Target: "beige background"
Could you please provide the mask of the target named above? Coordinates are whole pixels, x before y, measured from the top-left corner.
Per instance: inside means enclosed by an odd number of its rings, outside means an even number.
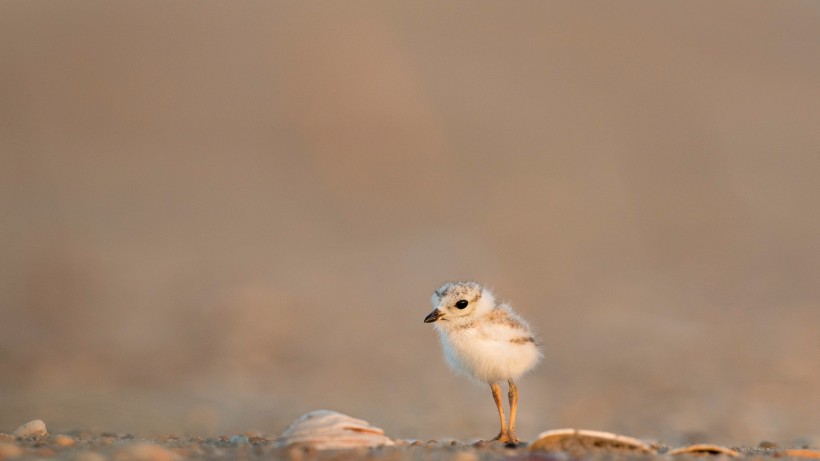
[[[421,320],[430,311],[429,295],[443,280],[468,278],[486,282],[530,320],[546,344],[544,364],[521,382],[520,436],[564,425],[614,431],[671,442],[694,440],[754,444],[764,438],[783,443],[820,436],[820,25],[820,6],[814,1],[438,2],[3,1],[0,7],[0,431],[9,432],[28,419],[43,418],[54,431],[82,428],[115,431],[220,434],[254,430],[273,435],[297,415],[316,408],[331,408],[370,420],[396,437],[467,439],[495,435],[497,421],[488,390],[446,370],[433,330]]]

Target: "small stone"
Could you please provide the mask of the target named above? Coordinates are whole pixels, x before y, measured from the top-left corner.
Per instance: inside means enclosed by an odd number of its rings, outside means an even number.
[[[23,449],[15,444],[11,443],[4,442],[0,442],[0,459],[14,458],[19,457],[23,455]]]
[[[41,419],[37,419],[28,422],[19,427],[14,431],[13,435],[18,438],[23,439],[37,439],[45,437],[48,435],[45,423]]]
[[[84,430],[74,430],[67,433],[79,441],[88,441],[93,439],[94,435],[90,431]]]
[[[72,438],[68,436],[64,435],[58,435],[53,437],[53,442],[54,444],[61,447],[70,447],[75,445],[76,441]]]
[[[172,452],[158,445],[150,443],[143,443],[130,443],[125,445],[116,452],[114,456],[114,461],[174,461],[176,457]]]
[[[249,437],[242,435],[235,435],[230,439],[230,443],[233,447],[234,446],[246,445],[250,443]]]
[[[758,448],[765,449],[774,449],[779,448],[778,444],[774,442],[764,440],[759,443]]]

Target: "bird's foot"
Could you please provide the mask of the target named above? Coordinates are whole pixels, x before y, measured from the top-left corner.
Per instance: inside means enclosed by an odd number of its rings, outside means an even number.
[[[492,440],[503,444],[509,448],[514,448],[526,445],[526,442],[519,440],[513,432],[501,432]]]

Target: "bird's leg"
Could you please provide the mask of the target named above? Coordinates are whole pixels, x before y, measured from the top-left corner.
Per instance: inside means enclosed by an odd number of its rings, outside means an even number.
[[[515,436],[515,424],[518,400],[518,389],[513,380],[509,378],[508,382],[509,388],[508,398],[509,396],[510,412],[510,422],[507,434],[509,440],[508,443],[520,443],[519,439]]]
[[[501,392],[501,386],[497,383],[491,383],[490,385],[495,403],[497,407],[501,425],[501,429],[498,435],[493,439],[504,443],[508,442],[508,435],[506,421],[502,403]]]

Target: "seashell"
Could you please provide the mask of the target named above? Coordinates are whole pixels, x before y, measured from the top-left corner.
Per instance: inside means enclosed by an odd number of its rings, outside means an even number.
[[[315,410],[301,416],[287,427],[276,441],[277,447],[284,447],[295,444],[306,445],[320,450],[327,449],[342,449],[394,445],[393,441],[385,435],[382,429],[372,426],[366,421],[358,419],[330,410]]]
[[[711,444],[696,444],[671,450],[667,454],[672,456],[677,455],[686,455],[705,456],[724,455],[732,457],[740,457],[741,455],[739,452],[725,447]]]
[[[14,431],[13,435],[18,438],[25,439],[41,439],[47,436],[48,434],[45,423],[41,419],[37,419],[28,422],[19,427]]]
[[[575,457],[580,457],[589,453],[609,453],[656,454],[657,450],[651,446],[635,438],[601,431],[574,429],[558,429],[540,433],[538,437],[530,446],[530,450],[535,451],[560,452],[566,452]]]

